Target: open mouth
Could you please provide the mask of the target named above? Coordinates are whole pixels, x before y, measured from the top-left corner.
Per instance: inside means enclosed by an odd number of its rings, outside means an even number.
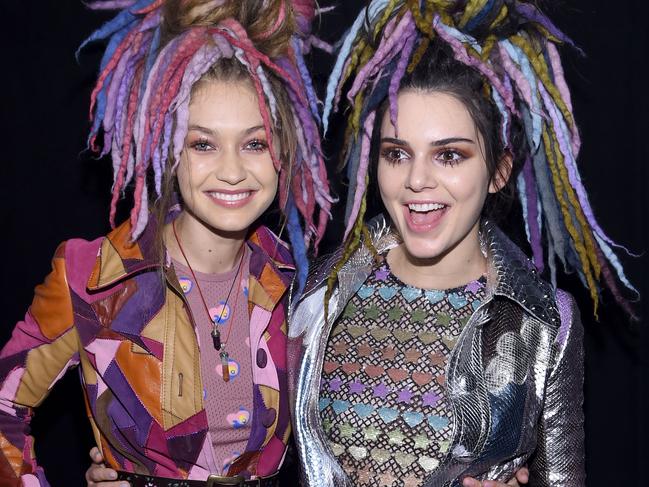
[[[206,191],[205,194],[214,202],[222,206],[234,208],[243,206],[249,202],[256,191],[223,192],[221,191]]]
[[[443,216],[448,208],[448,206],[440,203],[427,203],[409,203],[404,206],[404,211],[407,223],[411,230],[420,232],[421,231],[428,231],[435,227]]]

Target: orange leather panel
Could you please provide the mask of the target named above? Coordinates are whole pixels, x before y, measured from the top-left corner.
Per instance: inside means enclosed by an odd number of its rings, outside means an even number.
[[[162,416],[160,390],[162,367],[162,363],[152,355],[131,352],[131,341],[124,340],[120,345],[116,353],[116,361],[120,369],[144,406],[158,423],[162,425]]]
[[[46,338],[52,340],[60,336],[73,325],[72,305],[66,276],[64,259],[55,257],[52,261],[52,271],[46,278],[43,284],[37,286],[32,304],[30,308],[30,313],[38,323],[41,331]]]

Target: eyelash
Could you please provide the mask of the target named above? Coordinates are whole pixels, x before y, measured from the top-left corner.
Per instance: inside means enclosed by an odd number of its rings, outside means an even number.
[[[437,161],[444,166],[454,167],[466,159],[466,156],[461,152],[456,149],[450,148],[441,148],[436,153],[434,157]],[[391,165],[395,165],[399,164],[411,156],[406,151],[397,147],[390,147],[381,150],[380,155],[383,158]],[[451,154],[455,157],[449,160],[445,160],[440,157],[445,154]],[[394,155],[395,152],[400,153],[399,157]]]
[[[265,152],[268,148],[268,144],[264,140],[260,139],[254,139],[245,143],[243,147],[248,148],[254,152]],[[189,144],[190,148],[199,152],[207,152],[213,147],[211,143],[206,139],[201,138]],[[249,147],[253,145],[253,144],[257,146],[257,148]]]
[[[259,139],[254,139],[245,144],[246,147],[256,143],[259,147],[256,149],[250,149],[256,152],[264,152],[268,149],[268,145],[265,140]]]

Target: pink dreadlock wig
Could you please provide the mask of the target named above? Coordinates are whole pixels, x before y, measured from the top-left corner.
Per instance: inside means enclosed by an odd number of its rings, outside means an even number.
[[[482,80],[476,90],[493,109],[499,149],[511,151],[522,167],[514,185],[519,197],[535,266],[540,269],[548,265],[552,282],[556,285],[556,259],[560,260],[567,272],[575,269],[592,298],[596,315],[602,280],[625,310],[633,314],[618,288],[618,280],[629,289],[636,292],[625,276],[620,262],[613,250],[617,245],[607,236],[596,221],[576,165],[580,144],[580,138],[573,113],[570,94],[566,84],[557,45],[573,43],[531,2],[516,0],[372,0],[361,12],[344,39],[328,84],[323,118],[325,131],[331,114],[338,106],[345,85],[351,108],[348,116],[346,150],[343,162],[350,180],[346,212],[345,253],[330,277],[330,290],[335,282],[337,270],[360,244],[366,202],[370,148],[381,110],[385,107],[394,126],[397,116],[397,93],[404,86],[408,86],[419,67],[425,64],[434,72],[433,54],[443,52],[441,58]]]
[[[100,74],[91,97],[90,113],[92,124],[89,146],[104,155],[110,152],[113,163],[114,180],[110,216],[111,226],[115,225],[116,204],[129,184],[133,183],[134,204],[130,216],[133,240],[138,238],[148,222],[150,193],[161,196],[163,178],[178,165],[187,132],[188,110],[192,89],[219,61],[226,60],[239,63],[246,71],[258,96],[260,109],[275,166],[280,173],[279,202],[297,264],[299,289],[303,286],[308,270],[307,252],[310,246],[316,248],[324,232],[332,199],[330,195],[319,137],[317,103],[309,74],[305,67],[303,56],[317,41],[310,33],[311,22],[316,14],[314,2],[305,0],[252,0],[236,1],[214,0],[98,0],[89,4],[92,9],[121,9],[115,17],[91,35],[81,47],[90,42],[104,40],[109,41],[100,66]],[[272,144],[271,132],[280,124],[278,110],[278,93],[272,88],[277,85],[285,92],[281,95],[289,101],[290,122],[294,127],[296,141],[291,160],[282,162]],[[178,8],[184,13],[173,23],[165,13]],[[103,147],[97,148],[97,135],[103,130]]]

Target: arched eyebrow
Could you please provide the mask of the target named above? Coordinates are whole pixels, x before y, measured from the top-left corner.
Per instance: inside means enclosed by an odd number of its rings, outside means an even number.
[[[429,144],[435,147],[442,146],[454,143],[461,142],[470,143],[475,145],[475,141],[471,139],[466,138],[462,137],[452,137],[433,141]],[[408,142],[404,140],[395,138],[387,137],[381,138],[381,143],[390,143],[396,145],[400,145],[408,147],[410,146]]]
[[[188,130],[195,130],[206,134],[207,135],[214,135],[215,131],[209,128],[199,125],[193,124],[188,126]],[[265,125],[261,124],[246,129],[243,133],[244,135],[248,135],[255,132],[259,130],[265,129]]]

